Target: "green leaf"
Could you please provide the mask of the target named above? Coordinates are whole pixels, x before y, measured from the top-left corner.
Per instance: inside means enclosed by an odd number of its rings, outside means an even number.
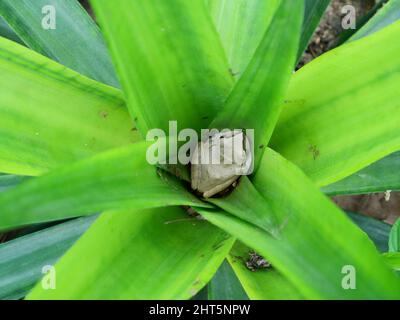
[[[394,270],[398,272],[400,271],[400,252],[395,252],[393,253],[384,253],[383,256],[384,259],[386,264]]]
[[[384,252],[388,251],[388,243],[389,235],[391,227],[390,225],[382,221],[356,213],[347,212],[347,213],[354,223],[364,231],[374,243],[380,252]]]
[[[298,50],[299,38],[303,16],[303,1],[283,1],[274,16],[272,21],[248,67],[229,97],[223,110],[211,124],[211,128],[254,129],[254,153],[256,170],[264,149],[268,144],[269,140],[279,116],[284,97],[295,63],[296,55]]]
[[[224,212],[215,212],[205,209],[198,210],[210,222],[225,230],[266,258],[284,277],[288,279],[305,298],[316,299],[394,299],[400,297],[400,281],[385,264],[367,235],[351,222],[348,217],[317,189],[315,185],[296,167],[269,148],[262,162],[258,174],[254,180],[255,186],[270,204],[272,211],[264,210],[264,215],[275,215],[280,224],[280,234],[274,236],[255,226]],[[346,280],[346,266],[352,266],[356,269],[357,284],[354,290],[344,290],[341,282]]]
[[[376,162],[348,177],[335,183],[326,186],[322,188],[323,192],[329,195],[354,194],[363,194],[375,192],[384,192],[388,190],[400,190],[400,172],[398,169],[400,165],[400,152],[396,152]]]
[[[203,0],[176,0],[162,1],[154,0],[140,1],[120,0],[116,6],[112,1],[102,0],[92,0],[93,7],[109,44],[126,97],[130,112],[142,134],[146,135],[149,129],[158,128],[168,131],[168,121],[177,120],[178,129],[190,128],[199,130],[207,127],[217,112],[221,109],[233,83],[223,50]]]
[[[220,36],[231,68],[231,72],[235,79],[239,79],[245,70],[254,54],[271,22],[282,0],[234,0],[206,0],[217,30]]]
[[[399,97],[397,91],[398,84],[400,80],[400,54],[400,42],[395,40],[400,37],[400,23],[395,23],[376,34],[340,47],[321,56],[297,72],[292,80],[281,117],[271,141],[272,148],[297,165],[319,186],[324,186],[344,178],[383,157],[400,149],[399,123],[400,119]]]
[[[0,194],[0,229],[12,228],[18,226],[47,221],[51,221],[109,210],[135,208],[140,209],[174,205],[208,205],[202,202],[189,193],[176,178],[149,164],[146,159],[146,151],[149,143],[143,142],[126,147],[109,151],[56,170],[38,178],[32,179],[7,192]]]
[[[225,197],[219,198],[211,198],[207,201],[217,206],[243,220],[256,225],[260,228],[271,234],[275,235],[278,231],[279,226],[274,215],[265,215],[265,211],[271,211],[270,205],[254,186],[246,176],[241,178],[239,185],[236,188],[234,192]]]
[[[0,15],[10,24],[21,39],[32,49],[66,66],[94,79],[113,86],[118,86],[118,82],[102,36],[96,24],[76,0],[21,0],[17,1],[9,0],[2,0],[0,3]],[[55,11],[55,29],[47,29],[43,27],[43,23],[48,24],[50,14],[48,10],[49,5],[53,7]]]
[[[56,264],[57,286],[55,290],[44,290],[38,284],[27,298],[32,299],[187,299],[196,294],[211,278],[232,246],[234,239],[206,222],[191,218],[179,208],[172,207],[143,211],[128,211],[103,214],[61,260]]]
[[[28,179],[28,177],[19,176],[13,175],[0,174],[0,192],[3,192],[8,190],[14,187],[24,181]]]
[[[10,241],[0,245],[0,299],[19,299],[25,296],[26,294],[43,275],[42,268],[47,265],[53,265],[87,229],[92,223],[97,216],[89,216],[91,217],[80,218],[38,231]]]
[[[307,47],[310,40],[315,30],[318,26],[327,8],[331,1],[332,0],[305,0],[305,14],[303,24],[301,37],[298,55],[298,61],[302,56]]]
[[[197,294],[193,296],[190,300],[199,301],[208,300],[208,295],[207,286],[206,286],[202,288]]]
[[[0,37],[4,37],[8,39],[19,43],[23,45],[24,44],[23,42],[15,33],[10,27],[5,20],[0,17]]]
[[[246,266],[246,260],[248,262],[250,249],[237,241],[235,245],[232,249],[228,258],[230,263],[241,282],[245,290],[251,299],[256,300],[283,300],[302,299],[302,297],[294,286],[275,269],[271,267],[267,269],[259,269],[251,272]]]
[[[389,237],[389,252],[400,252],[400,219],[397,219],[396,223],[393,226],[390,232]]]
[[[348,194],[376,192],[380,192],[388,190],[396,190],[400,188],[399,183],[399,179],[394,172],[397,165],[399,154],[395,153],[384,158],[355,174],[347,178],[325,188],[323,190],[329,194]],[[391,0],[381,9],[358,31],[355,34],[349,41],[354,41],[374,33],[396,21],[400,18],[400,0]],[[379,4],[383,4],[381,0]]]
[[[346,30],[343,30],[339,36],[335,44],[335,45],[339,46],[348,41],[353,36],[358,33],[358,31],[362,29],[366,23],[368,23],[374,16],[377,12],[388,0],[376,0],[376,2],[374,6],[368,11],[363,15],[359,16],[357,12],[356,13],[357,18],[356,20],[356,24],[354,29],[351,28]]]
[[[399,155],[395,153],[386,157],[379,161],[347,178],[325,188],[322,190],[330,194],[353,194],[375,192],[382,192],[388,190],[396,190],[400,189],[400,179],[396,169],[398,165]],[[400,0],[391,0],[381,8],[384,1],[380,1],[372,11],[375,13],[377,9],[381,9],[348,41],[354,41],[374,33],[396,21],[400,18]]]
[[[228,262],[225,260],[220,267],[212,279],[207,286],[207,296],[208,300],[249,300],[242,286],[234,272]]]
[[[366,36],[370,35],[391,24],[395,22],[400,19],[400,0],[391,0],[383,6],[366,24],[349,39],[349,41],[354,41],[362,38]]]
[[[87,157],[102,151],[127,144],[139,139],[137,132],[132,131],[133,125],[125,108],[121,93],[117,90],[86,78],[30,50],[4,38],[0,38],[0,110],[0,172],[24,175],[38,175],[64,164]]]

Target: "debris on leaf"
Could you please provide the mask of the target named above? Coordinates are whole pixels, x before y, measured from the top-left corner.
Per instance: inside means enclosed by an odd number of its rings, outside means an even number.
[[[202,217],[195,209],[189,206],[181,206],[186,212],[190,217],[194,217],[199,218],[197,217]]]
[[[309,151],[312,153],[313,157],[314,161],[315,160],[319,157],[320,153],[320,152],[317,146],[315,145],[310,145],[309,147]]]
[[[389,202],[390,200],[392,190],[387,190],[384,194],[384,198],[386,202]]]
[[[271,267],[271,264],[265,259],[254,251],[250,251],[249,254],[249,258],[245,263],[247,268],[252,271],[254,272],[261,269],[266,269]]]

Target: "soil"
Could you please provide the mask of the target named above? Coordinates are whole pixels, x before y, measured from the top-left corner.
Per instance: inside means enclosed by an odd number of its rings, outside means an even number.
[[[400,215],[400,192],[388,192],[386,193],[375,193],[363,195],[351,196],[338,196],[333,198],[334,202],[344,209],[348,211],[354,212],[361,213],[365,215],[373,217],[380,220],[383,220],[388,223],[393,224]]]

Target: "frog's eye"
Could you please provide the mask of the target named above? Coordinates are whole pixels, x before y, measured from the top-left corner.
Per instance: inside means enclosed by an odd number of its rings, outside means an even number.
[[[191,185],[193,190],[197,190],[206,198],[210,197],[228,188],[242,175],[247,175],[252,164],[252,155],[249,141],[241,130],[224,130],[224,131],[216,133],[199,142],[193,154],[191,161]]]

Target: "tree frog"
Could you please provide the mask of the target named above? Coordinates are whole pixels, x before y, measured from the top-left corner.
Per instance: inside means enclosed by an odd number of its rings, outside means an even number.
[[[214,132],[210,135],[198,143],[193,153],[191,160],[191,185],[192,189],[201,192],[204,198],[209,198],[224,190],[230,186],[242,175],[247,175],[252,165],[252,157],[250,143],[248,139],[242,130],[224,130],[220,132]]]

